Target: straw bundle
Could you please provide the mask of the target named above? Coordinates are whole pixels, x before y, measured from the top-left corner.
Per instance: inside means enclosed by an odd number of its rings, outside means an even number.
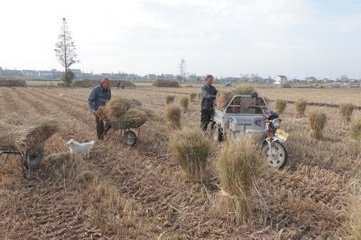
[[[24,80],[20,80],[4,79],[0,79],[0,87],[26,87],[26,82]]]
[[[118,119],[122,117],[122,115],[128,111],[131,107],[131,106],[130,102],[126,99],[121,98],[117,98],[110,101],[107,105],[105,109],[106,109],[105,111],[108,118],[114,118]]]
[[[218,96],[216,98],[216,104],[215,104],[217,109],[224,109],[231,99],[232,97],[232,92],[228,92],[222,91],[223,92],[219,92]]]
[[[58,123],[53,120],[47,119],[39,119],[28,122],[24,125],[20,126],[14,126],[6,123],[2,121],[0,123],[0,146],[10,146],[19,148],[21,150],[28,150],[33,148],[37,145],[45,141],[53,135],[58,129]]]
[[[179,88],[180,86],[178,82],[176,81],[160,80],[156,80],[152,85],[152,86],[157,87],[170,87]]]

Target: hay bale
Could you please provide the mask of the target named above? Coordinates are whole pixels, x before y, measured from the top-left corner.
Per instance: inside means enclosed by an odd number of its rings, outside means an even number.
[[[180,86],[178,82],[176,81],[161,80],[157,80],[153,82],[152,86],[157,87],[168,87],[179,88]]]
[[[106,105],[105,110],[105,114],[108,118],[109,119],[117,119],[121,118],[123,114],[127,112],[131,107],[131,105],[127,99],[119,98],[115,98],[117,99],[113,99]]]
[[[190,102],[195,102],[196,98],[197,98],[197,94],[193,92],[190,94]]]
[[[228,91],[223,91],[219,92],[216,98],[215,104],[217,109],[224,109],[231,99],[233,95],[232,92]]]
[[[277,99],[275,104],[277,112],[280,114],[282,114],[284,111],[287,105],[287,102],[286,101],[281,99]]]
[[[18,80],[4,79],[0,79],[0,87],[25,87],[27,86],[25,81],[23,80]]]
[[[303,117],[307,106],[307,102],[305,101],[306,100],[300,99],[296,101],[295,104],[296,113],[296,117]]]
[[[171,105],[167,105],[165,112],[166,116],[166,120],[170,123],[172,127],[178,129],[182,126],[180,125],[181,115],[181,110],[179,106],[177,106],[170,104]]]
[[[34,119],[25,123],[23,126],[16,126],[8,124],[2,121],[0,123],[0,146],[15,146],[23,151],[25,150],[34,148],[37,145],[45,141],[58,131],[58,124],[56,121],[49,119]]]
[[[309,119],[310,123],[311,131],[310,133],[311,137],[318,139],[318,140],[323,139],[323,136],[322,131],[324,128],[326,124],[326,114],[320,111],[316,110],[310,113]]]
[[[134,120],[141,121],[145,122],[149,117],[148,113],[144,110],[141,108],[131,108],[118,119],[120,120],[127,121]]]
[[[351,124],[350,134],[349,132],[349,134],[352,139],[359,141],[361,141],[361,118],[360,118],[353,120]]]
[[[189,100],[189,98],[185,96],[180,99],[180,104],[182,108],[184,113],[187,112],[188,108]]]
[[[133,99],[127,99],[128,104],[129,103],[131,108],[140,107],[142,105],[141,102],[137,101],[139,100]]]
[[[352,113],[355,107],[352,103],[344,103],[346,104],[341,104],[339,108],[339,113],[342,119],[347,123],[349,123],[351,120]]]
[[[173,95],[168,95],[167,97],[166,95],[165,101],[167,105],[173,103],[175,99],[175,96]]]
[[[169,148],[170,152],[175,160],[177,161],[188,176],[197,181],[201,181],[205,180],[205,174],[207,159],[210,153],[210,144],[202,131],[198,129],[190,129],[186,128],[186,129],[176,132],[171,136],[169,144]]]
[[[120,82],[120,86],[124,86],[124,88],[135,88],[136,86],[133,82],[125,80],[110,80],[110,83],[111,87],[117,87],[118,82]]]
[[[74,80],[72,84],[73,87],[78,87],[89,88],[94,87],[100,84],[100,80]],[[120,85],[125,87],[128,88],[134,88],[136,87],[135,84],[129,81],[124,80],[120,80]],[[112,87],[116,87],[119,80],[110,80],[110,86]]]
[[[261,174],[264,167],[264,163],[260,157],[259,153],[256,148],[254,143],[251,138],[243,138],[238,141],[229,141],[223,146],[216,164],[223,195],[222,207],[233,217],[236,222],[247,222],[250,220],[252,199],[252,189],[256,180]]]
[[[108,118],[110,124],[114,129],[125,128],[137,128],[153,117],[153,112],[149,110],[143,109],[139,107],[135,108],[132,108],[125,112],[121,117],[116,119]]]
[[[255,90],[253,86],[251,85],[242,85],[232,90],[233,95],[249,95],[255,92]]]

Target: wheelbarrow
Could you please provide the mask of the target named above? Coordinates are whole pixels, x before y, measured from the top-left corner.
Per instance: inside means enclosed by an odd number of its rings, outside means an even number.
[[[105,120],[105,130],[106,128],[104,135],[111,130],[113,130],[113,132],[120,130],[119,132],[120,138],[120,142],[128,146],[133,146],[137,143],[140,136],[140,128],[146,121],[143,119],[132,119],[130,120]],[[137,134],[134,132],[137,131]]]
[[[23,150],[16,146],[8,145],[10,146],[1,146],[0,144],[0,169],[2,169],[5,165],[8,160],[10,155],[16,155],[20,156],[20,161],[21,159],[24,175],[26,171],[30,171],[36,169],[40,164],[43,158],[44,154],[44,145],[45,144],[41,143],[32,148],[33,149],[25,149]]]

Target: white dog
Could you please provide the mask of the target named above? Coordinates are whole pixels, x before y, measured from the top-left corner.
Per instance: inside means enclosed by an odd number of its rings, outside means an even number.
[[[86,142],[84,143],[80,143],[76,141],[73,139],[72,139],[67,142],[67,147],[68,145],[71,154],[78,155],[85,155],[85,154],[89,157],[90,152],[95,142],[95,141]]]

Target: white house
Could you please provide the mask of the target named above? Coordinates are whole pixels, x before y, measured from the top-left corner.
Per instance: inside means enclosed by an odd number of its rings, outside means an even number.
[[[287,83],[288,81],[287,77],[283,75],[277,75],[274,79],[274,84],[279,85],[281,85]]]

